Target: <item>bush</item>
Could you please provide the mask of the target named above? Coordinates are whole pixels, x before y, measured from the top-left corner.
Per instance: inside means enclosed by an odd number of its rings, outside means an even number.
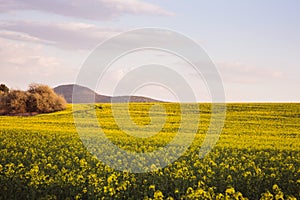
[[[49,86],[37,84],[31,84],[27,91],[12,90],[9,92],[4,93],[4,92],[0,93],[0,114],[13,114],[34,113],[48,113],[56,111],[63,110],[66,108],[66,103],[65,99],[61,96],[57,95]]]
[[[4,114],[11,114],[24,113],[27,111],[26,106],[27,96],[25,92],[18,90],[13,90],[8,93],[6,93],[2,94],[0,110],[4,110]]]
[[[8,93],[9,92],[9,88],[4,84],[0,84],[0,93]]]
[[[61,96],[57,95],[49,86],[36,84],[32,84],[29,86],[28,95],[28,100],[27,105],[29,112],[33,112],[46,113],[52,112],[65,109],[66,107],[66,103],[65,99]]]

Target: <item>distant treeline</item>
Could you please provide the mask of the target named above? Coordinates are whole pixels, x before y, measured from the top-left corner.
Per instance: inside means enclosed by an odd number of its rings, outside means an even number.
[[[0,115],[12,115],[30,113],[48,113],[56,111],[63,110],[66,108],[66,103],[65,99],[61,96],[57,95],[50,87],[46,85],[36,84],[30,84],[28,91],[14,90],[10,90],[6,85],[2,84],[0,86]]]

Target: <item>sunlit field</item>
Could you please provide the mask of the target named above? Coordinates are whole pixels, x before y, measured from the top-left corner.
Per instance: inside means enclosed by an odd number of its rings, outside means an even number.
[[[133,173],[114,170],[100,161],[85,148],[77,132],[73,117],[71,104],[65,111],[48,114],[43,114],[30,117],[6,116],[0,116],[0,199],[245,199],[300,199],[300,104],[273,104],[228,104],[225,124],[219,140],[212,150],[203,158],[199,158],[199,151],[208,129],[211,115],[211,104],[199,104],[200,110],[200,119],[195,139],[193,143],[185,154],[167,167],[146,173]],[[82,122],[87,126],[95,109],[101,129],[113,143],[122,149],[135,152],[148,152],[167,145],[174,137],[180,128],[182,110],[180,110],[180,104],[170,103],[160,103],[165,109],[165,114],[158,110],[152,109],[152,121],[159,121],[163,118],[166,122],[158,134],[146,138],[138,138],[128,135],[116,125],[114,117],[125,117],[125,104],[118,104],[116,111],[112,116],[111,104],[83,105],[76,105],[78,116],[82,115]],[[131,103],[130,108],[130,117],[139,126],[145,126],[151,122],[149,110],[153,104],[149,103]],[[183,112],[191,118],[195,116],[189,105],[185,105]],[[124,162],[116,155],[109,158],[114,162]],[[94,153],[111,151],[108,149],[94,149]],[[152,164],[153,169],[161,167],[158,161]],[[93,141],[101,142],[100,136]],[[138,160],[132,162],[139,166]],[[125,167],[129,163],[122,163]]]

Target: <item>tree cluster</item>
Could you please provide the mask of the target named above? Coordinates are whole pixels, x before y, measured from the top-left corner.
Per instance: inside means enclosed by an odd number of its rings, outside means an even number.
[[[36,84],[30,84],[28,91],[14,90],[9,90],[4,84],[0,84],[0,114],[5,115],[12,114],[37,113],[48,113],[56,111],[63,110],[66,108],[66,103],[65,99],[61,96],[57,95],[50,87],[46,85]]]

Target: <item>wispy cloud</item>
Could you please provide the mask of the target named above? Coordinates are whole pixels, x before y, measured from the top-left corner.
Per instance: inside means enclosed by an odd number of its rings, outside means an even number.
[[[122,29],[117,29],[98,27],[92,24],[80,23],[49,23],[34,21],[23,21],[0,21],[0,29],[3,29],[0,32],[0,37],[15,40],[27,41],[32,42],[38,42],[46,44],[54,45],[62,48],[73,49],[90,49],[96,46],[100,42],[122,31]]]
[[[25,33],[10,31],[4,30],[0,30],[0,37],[13,40],[20,41],[28,42],[39,43],[52,44],[48,41],[45,41],[40,39],[36,37],[31,36]]]
[[[0,0],[0,12],[6,12],[14,10],[35,10],[45,12],[52,13],[64,16],[79,18],[83,19],[100,20],[109,20],[117,18],[125,14],[144,15],[173,15],[173,13],[153,4],[137,0],[75,0],[65,0],[63,1],[57,0]]]
[[[224,81],[230,83],[234,83],[249,84],[266,82],[274,80],[283,79],[285,75],[282,71],[276,69],[268,68],[267,67],[261,68],[254,66],[238,62],[216,62]]]

